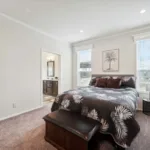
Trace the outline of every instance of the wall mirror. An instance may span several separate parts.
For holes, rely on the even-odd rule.
[[[47,76],[50,77],[54,77],[55,76],[54,69],[54,64],[55,66],[54,61],[48,61],[47,64]]]

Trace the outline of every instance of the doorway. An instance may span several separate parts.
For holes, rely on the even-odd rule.
[[[42,83],[41,81],[42,87],[42,100],[43,104],[47,104],[52,103],[55,99],[55,98],[58,94],[60,90],[60,74],[61,70],[60,63],[60,58],[61,58],[59,54],[49,53],[51,52],[42,51],[42,58],[41,63],[42,61],[41,69]]]

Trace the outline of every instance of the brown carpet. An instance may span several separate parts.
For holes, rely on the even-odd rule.
[[[43,116],[49,113],[51,105],[42,108],[22,115],[3,121],[0,122],[0,150],[56,150],[56,149],[44,140],[45,128],[43,119]],[[145,115],[141,112],[137,112],[136,118],[139,123],[141,127],[141,130],[139,134],[134,141],[131,146],[128,150],[150,150],[150,116]]]
[[[22,115],[12,118],[0,122],[0,150],[56,150],[55,148],[44,140],[45,128],[43,119],[42,119],[44,115],[48,114],[50,112],[51,102],[48,107],[48,105],[47,105],[42,108],[39,109]]]

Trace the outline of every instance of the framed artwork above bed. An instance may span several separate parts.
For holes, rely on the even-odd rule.
[[[119,71],[119,49],[115,49],[111,50],[107,50],[102,52],[102,67],[104,72],[115,72]]]

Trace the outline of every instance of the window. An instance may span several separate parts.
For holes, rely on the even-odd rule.
[[[77,86],[88,86],[91,78],[91,50],[80,50],[82,51],[77,51]]]
[[[144,39],[146,40],[141,40],[137,42],[137,89],[141,91],[148,92],[149,94],[150,90],[150,39]]]

